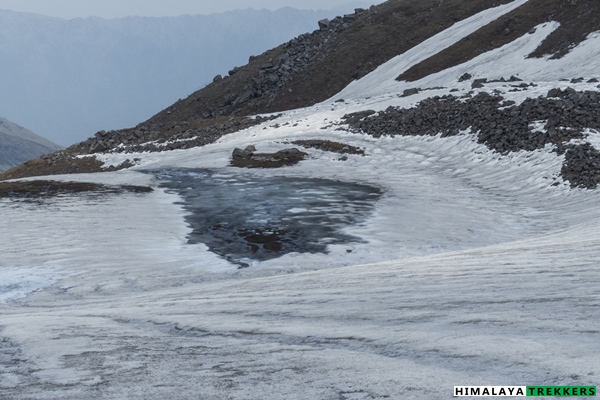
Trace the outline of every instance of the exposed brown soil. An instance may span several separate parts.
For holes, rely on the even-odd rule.
[[[273,112],[308,106],[327,99],[337,93],[351,82],[371,72],[381,64],[406,51],[422,41],[446,29],[456,22],[495,5],[508,3],[512,0],[420,0],[391,0],[371,8],[370,12],[360,16],[344,31],[330,40],[323,51],[324,56],[318,59],[298,74],[293,81],[279,89],[275,96],[265,96],[251,99],[230,109],[232,115],[246,115]],[[256,57],[248,64],[242,67],[233,75],[211,84],[151,118],[150,123],[161,122],[167,125],[200,117],[213,118],[212,113],[234,96],[243,92],[244,88],[258,72],[262,66],[285,52],[285,46],[281,45]]]
[[[415,81],[446,69],[466,62],[484,53],[507,44],[528,33],[536,26],[548,21],[557,21],[562,25],[554,32],[532,53],[529,57],[541,57],[550,55],[554,58],[559,58],[567,54],[572,46],[576,45],[582,41],[592,32],[600,29],[600,3],[596,0],[530,0],[522,6],[516,9],[488,25],[482,28],[446,49],[409,69],[399,76],[397,80]]]
[[[273,153],[257,153],[249,152],[246,154],[234,154],[231,161],[231,165],[240,168],[278,168],[286,166],[294,165],[303,160],[309,155],[294,148],[290,148]]]
[[[82,182],[66,182],[43,180],[36,180],[33,181],[0,182],[0,197],[17,198],[45,197],[66,194],[90,192],[113,193],[133,192],[136,193],[148,193],[153,191],[152,187],[142,186],[125,185],[117,186],[108,186],[96,183]]]
[[[291,143],[297,145],[307,148],[313,148],[325,151],[333,152],[341,154],[354,154],[363,155],[365,154],[364,149],[346,144],[327,140],[313,139],[309,140],[296,140]]]
[[[67,174],[105,172],[128,168],[134,164],[130,162],[126,162],[118,166],[112,166],[104,169],[104,163],[98,160],[94,157],[76,157],[65,154],[53,161],[42,158],[31,160],[4,172],[0,173],[0,181],[38,176]]]

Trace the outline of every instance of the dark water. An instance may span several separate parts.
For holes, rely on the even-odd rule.
[[[321,179],[278,177],[252,177],[241,174],[231,174],[203,169],[165,169],[152,172],[162,181],[161,185],[176,192],[184,199],[183,206],[188,212],[186,219],[194,231],[189,236],[189,243],[205,243],[212,252],[244,267],[253,260],[262,261],[279,257],[290,252],[307,253],[325,253],[328,244],[340,244],[363,241],[359,238],[342,233],[341,229],[364,221],[371,213],[375,204],[382,194],[381,189],[365,185]]]

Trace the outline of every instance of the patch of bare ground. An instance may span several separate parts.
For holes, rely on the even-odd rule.
[[[333,152],[343,154],[350,154],[363,155],[365,154],[364,149],[346,144],[338,142],[328,140],[314,139],[310,139],[306,140],[296,140],[291,143],[297,145],[307,148],[312,148],[320,150],[325,151]]]
[[[89,192],[111,193],[115,194],[127,192],[142,193],[148,193],[153,191],[152,187],[131,185],[109,186],[95,183],[85,182],[66,182],[46,180],[35,180],[33,181],[24,181],[0,182],[0,198],[20,198],[43,197],[56,196],[62,194],[84,193]]]
[[[401,54],[423,41],[448,28],[454,23],[495,5],[508,3],[512,0],[473,0],[469,1],[455,0],[390,0],[380,5],[371,7],[369,11],[355,16],[347,27],[334,34],[329,35],[325,32],[316,31],[303,39],[307,48],[323,45],[318,55],[294,74],[293,79],[267,94],[255,94],[241,103],[234,102],[252,83],[264,67],[288,51],[291,44],[285,44],[252,58],[247,65],[235,69],[233,74],[212,83],[151,118],[148,122],[172,124],[182,121],[200,118],[213,118],[221,113],[225,115],[248,115],[274,112],[312,105],[333,96],[355,79],[359,79],[396,55]],[[328,41],[322,44],[324,37]]]
[[[397,79],[401,81],[415,81],[468,61],[484,53],[505,45],[530,32],[538,25],[548,21],[557,21],[561,24],[559,28],[545,39],[539,47],[529,57],[543,57],[549,55],[553,58],[560,58],[567,54],[572,48],[583,41],[591,33],[600,29],[600,3],[596,0],[531,0],[523,5],[433,56],[403,72]]]
[[[286,166],[294,165],[305,159],[309,155],[295,148],[281,150],[274,153],[255,153],[255,149],[254,146],[249,146],[243,150],[238,148],[234,149],[232,156],[231,163],[232,166],[240,168],[278,168]]]
[[[0,181],[38,176],[86,173],[105,172],[114,171],[130,167],[134,165],[132,162],[125,162],[117,166],[104,167],[104,163],[92,156],[86,157],[77,157],[62,152],[54,153],[54,158],[46,156],[31,160],[6,171],[0,173]]]

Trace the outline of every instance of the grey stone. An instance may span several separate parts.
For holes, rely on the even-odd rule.
[[[414,95],[419,93],[420,91],[420,89],[418,88],[412,88],[404,90],[402,97],[406,97]]]
[[[331,25],[331,21],[328,19],[326,18],[319,21],[318,20],[318,25],[320,30],[327,30],[329,29]]]
[[[252,90],[247,90],[239,96],[234,102],[233,104],[235,105],[244,103],[249,100],[252,96]]]

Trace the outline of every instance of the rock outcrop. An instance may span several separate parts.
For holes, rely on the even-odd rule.
[[[425,99],[414,108],[408,109],[391,107],[384,111],[376,113],[370,111],[347,115],[342,118],[354,131],[366,133],[375,137],[400,135],[405,136],[441,135],[443,137],[451,136],[468,131],[477,136],[477,141],[502,154],[520,151],[531,151],[552,145],[556,154],[565,155],[565,164],[561,172],[563,179],[570,182],[573,187],[596,188],[600,181],[600,153],[585,142],[585,129],[600,131],[600,91],[577,91],[571,88],[550,90],[546,97],[530,98],[518,105],[499,96],[482,92],[472,97],[460,98],[450,95]]]
[[[296,148],[283,149],[274,153],[255,153],[256,149],[253,145],[248,145],[244,150],[237,148],[233,150],[232,155],[231,165],[240,168],[280,168],[280,167],[293,165],[305,159],[309,155],[306,153],[301,151]]]

